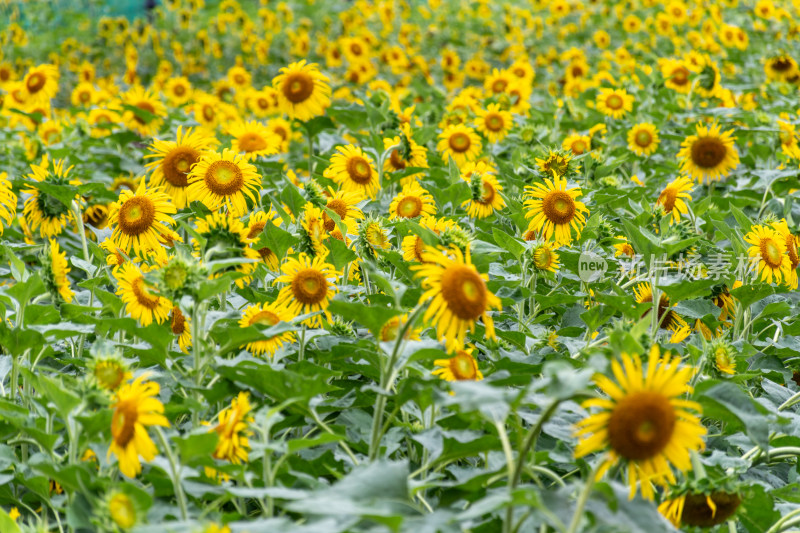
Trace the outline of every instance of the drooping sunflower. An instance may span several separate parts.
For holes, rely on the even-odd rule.
[[[420,297],[419,303],[430,302],[423,319],[435,325],[438,340],[444,338],[448,350],[458,349],[463,346],[467,331],[473,331],[477,320],[482,317],[486,332],[486,337],[491,339],[495,338],[493,321],[488,312],[492,308],[500,310],[502,306],[500,301],[487,287],[488,276],[477,271],[471,261],[469,245],[465,254],[456,246],[440,250],[428,245],[422,253],[423,263],[411,267],[416,277],[422,280],[422,286],[425,291]]]
[[[567,188],[567,179],[555,177],[552,181],[546,177],[545,184],[539,183],[525,187],[527,200],[523,203],[528,210],[524,216],[531,219],[528,229],[536,231],[543,239],[548,240],[554,239],[556,245],[569,245],[572,241],[572,232],[574,228],[578,239],[585,224],[585,215],[589,211],[582,202],[575,199],[583,194],[579,187]]]
[[[145,382],[144,374],[129,384],[121,386],[115,395],[112,407],[114,411],[111,424],[112,439],[108,452],[109,457],[112,453],[117,457],[120,470],[125,476],[133,478],[142,471],[140,456],[147,462],[152,461],[157,453],[157,449],[147,432],[147,427],[155,425],[169,428],[169,421],[163,416],[164,406],[157,398],[160,388],[156,382]]]
[[[616,257],[625,256],[630,258],[634,258],[636,254],[634,248],[630,243],[625,236],[620,235],[616,235],[614,238],[620,241],[620,242],[613,244],[615,251],[614,256]]]
[[[410,261],[423,262],[423,255],[425,243],[420,235],[408,235],[403,238],[401,245],[403,253],[403,260]],[[454,226],[455,222],[442,218],[438,219],[432,216],[424,216],[418,222],[420,226],[429,230],[438,235],[448,228]]]
[[[659,298],[658,306],[658,320],[661,328],[675,332],[688,325],[685,321],[678,313],[671,309],[672,306],[667,295],[662,291]],[[645,302],[649,303],[653,302],[653,295],[650,282],[640,284],[634,288],[635,301],[640,304]],[[642,316],[648,315],[652,309],[647,309]]]
[[[178,209],[183,209],[187,204],[186,192],[188,184],[188,175],[193,165],[198,162],[202,153],[217,143],[217,139],[201,129],[194,129],[189,128],[184,131],[179,125],[175,141],[166,141],[155,139],[149,148],[150,153],[143,157],[155,159],[146,165],[146,168],[151,169],[150,185],[160,187],[171,197],[174,205]]]
[[[787,253],[790,263],[788,274],[784,279],[784,283],[792,289],[798,289],[798,280],[797,267],[800,266],[800,256],[798,253],[798,237],[789,230],[787,223],[785,219],[781,219],[780,221],[772,223],[771,226],[784,240]]]
[[[232,260],[237,259],[241,262],[226,267],[214,273],[214,277],[218,277],[226,272],[235,271],[245,275],[236,279],[235,283],[240,289],[252,280],[252,274],[257,265],[256,260],[260,259],[259,252],[251,248],[252,239],[248,238],[248,230],[239,218],[228,214],[214,213],[196,221],[196,230],[200,239],[194,239],[194,247],[196,251],[204,261],[225,260]]]
[[[178,306],[173,306],[169,319],[170,319],[170,330],[177,338],[179,347],[184,353],[188,353],[188,347],[192,345],[191,328],[191,317],[184,314]]]
[[[112,229],[111,239],[120,248],[127,253],[133,248],[134,253],[141,257],[150,251],[160,248],[162,243],[180,239],[179,235],[168,226],[176,224],[171,215],[177,212],[170,197],[159,188],[148,189],[142,180],[135,193],[125,189],[121,192],[117,201],[110,205],[108,219],[108,224]]]
[[[217,445],[212,455],[217,459],[223,459],[235,464],[240,464],[248,461],[249,438],[252,434],[250,427],[255,421],[250,413],[252,409],[249,400],[249,393],[241,392],[231,402],[231,406],[219,412],[218,423],[211,431],[215,431],[219,437]]]
[[[388,320],[381,329],[377,337],[383,342],[390,342],[396,340],[401,330],[408,323],[408,314],[402,314],[404,315],[395,316]],[[419,335],[421,331],[421,328],[411,327],[405,332],[405,340],[420,340]]]
[[[599,410],[578,423],[576,434],[580,440],[575,450],[576,459],[595,452],[606,451],[596,475],[599,480],[612,466],[622,462],[627,468],[631,500],[636,493],[638,483],[643,498],[652,500],[654,496],[653,484],[676,483],[672,467],[684,473],[691,469],[690,451],[698,451],[704,448],[703,436],[707,433],[700,420],[701,406],[695,402],[684,399],[682,395],[693,392],[689,381],[697,370],[689,366],[680,367],[680,357],[666,353],[662,358],[658,345],[653,345],[645,371],[640,356],[621,354],[621,361],[614,359],[611,364],[616,383],[601,373],[594,377],[595,383],[607,397],[586,400],[582,405],[588,409],[595,408]]]
[[[619,89],[601,88],[597,96],[596,103],[597,110],[606,115],[616,119],[620,119],[627,113],[632,111],[634,99],[633,95],[628,94],[625,89]]]
[[[478,368],[477,362],[472,354],[473,348],[463,350],[458,349],[452,358],[434,360],[434,364],[437,368],[432,371],[432,374],[446,381],[479,381],[483,379],[483,375]]]
[[[671,214],[670,224],[680,221],[681,214],[688,214],[688,206],[684,200],[691,201],[691,193],[693,186],[693,182],[690,177],[682,176],[677,178],[664,188],[660,194],[656,203],[661,206],[666,214]]]
[[[274,211],[270,210],[269,212],[257,211],[251,214],[248,219],[247,230],[247,238],[253,241],[252,247],[255,247],[258,239],[266,225],[269,223],[279,226],[281,222],[280,218],[274,219]],[[255,248],[258,253],[270,271],[277,271],[279,267],[278,258],[274,251],[267,247]]]
[[[274,282],[287,284],[280,291],[275,303],[286,307],[293,316],[321,311],[329,321],[331,316],[327,309],[330,300],[338,290],[335,284],[341,273],[337,272],[333,266],[325,262],[325,257],[319,256],[312,259],[302,253],[297,259],[293,258],[288,258],[281,268],[283,275],[277,278]],[[318,314],[307,319],[303,323],[311,327],[322,327],[322,315]]]
[[[472,218],[486,218],[507,205],[500,194],[503,189],[494,174],[495,170],[481,161],[476,163],[467,163],[461,170],[461,176],[470,186],[471,198],[462,203],[462,207],[466,207],[468,216]]]
[[[462,166],[465,163],[477,159],[481,152],[482,148],[482,144],[480,138],[473,129],[462,124],[449,125],[439,136],[439,141],[437,145],[437,149],[445,160],[452,158],[458,167]]]
[[[232,142],[232,150],[238,153],[244,153],[248,161],[254,160],[261,156],[277,154],[282,143],[282,139],[267,127],[258,121],[238,121],[231,124],[227,127],[227,133],[234,138]]]
[[[327,239],[329,235],[325,228],[325,224],[322,210],[309,201],[304,207],[301,222],[302,227],[308,239],[311,250],[303,249],[316,256],[323,256],[328,253],[323,241]]]
[[[774,278],[776,283],[780,283],[784,279],[790,278],[792,262],[786,251],[786,238],[771,227],[759,225],[754,225],[744,237],[745,242],[752,245],[748,250],[748,254],[751,258],[761,276],[761,280],[771,284]]]
[[[743,500],[738,494],[721,491],[711,492],[689,492],[673,495],[663,501],[657,510],[677,528],[688,527],[697,527],[708,528],[723,524],[731,519]]]
[[[295,118],[303,122],[324,114],[326,109],[330,104],[331,89],[327,83],[328,78],[319,71],[317,64],[302,60],[280,69],[280,74],[273,79],[273,86],[278,93],[281,110],[291,118]]]
[[[31,196],[24,202],[23,213],[27,224],[31,231],[39,230],[40,234],[43,238],[55,237],[60,234],[65,226],[74,219],[71,210],[58,199],[40,190],[33,185],[21,191]],[[68,175],[73,166],[65,168],[65,161],[61,160],[50,161],[45,158],[40,165],[31,164],[32,173],[26,176],[37,182],[44,182],[55,185],[80,184],[75,180],[69,180]]]
[[[398,136],[383,139],[384,149],[387,150],[393,146],[402,146],[399,148],[395,148],[385,160],[383,168],[384,172],[395,172],[404,170],[407,168],[428,168],[427,155],[427,148],[418,144],[411,138],[411,133],[409,128],[405,128],[404,130],[408,144],[408,149],[407,153],[403,153],[401,138]],[[424,174],[420,172],[404,176],[399,183],[406,185],[422,177]]]
[[[72,301],[74,294],[70,287],[69,281],[67,277],[70,271],[66,257],[66,252],[60,250],[58,242],[50,238],[49,253],[49,270],[52,276],[52,282],[55,289],[64,301],[68,303]]]
[[[628,132],[627,140],[629,149],[637,155],[642,156],[647,156],[655,152],[660,142],[656,127],[650,123],[639,123],[631,128]]]
[[[121,99],[124,104],[134,107],[141,111],[139,114],[130,109],[126,109],[123,114],[122,119],[125,125],[130,129],[145,137],[149,137],[156,133],[163,123],[163,117],[166,116],[166,109],[163,103],[150,91],[138,85],[136,85],[129,90],[121,95]]]
[[[278,147],[280,152],[288,152],[290,147],[291,142],[295,134],[292,129],[291,123],[280,117],[276,117],[269,120],[266,126],[268,130],[276,135],[281,139]]]
[[[58,91],[59,73],[57,66],[49,64],[43,64],[31,68],[26,74],[22,83],[28,99],[31,103],[42,104],[48,103],[51,98],[55,97]]]
[[[213,211],[220,209],[223,205],[227,206],[228,212],[236,217],[242,216],[248,212],[247,199],[254,203],[261,189],[261,178],[254,166],[247,161],[248,157],[226,148],[222,153],[209,151],[202,154],[198,162],[192,167],[188,177],[187,196],[187,201],[199,201]]]
[[[402,190],[395,196],[390,205],[389,210],[389,216],[390,220],[406,218],[415,218],[421,216],[434,216],[437,210],[434,197],[417,182],[415,181],[410,184],[403,186]]]
[[[781,54],[767,59],[764,66],[764,70],[768,80],[775,81],[786,81],[798,73],[798,64],[796,60],[790,56],[785,54]]]
[[[513,119],[511,113],[501,108],[499,104],[490,104],[484,109],[478,109],[475,124],[479,132],[483,134],[490,142],[495,143],[502,141],[511,129],[513,125]]]
[[[5,221],[5,227],[11,224],[16,215],[17,201],[17,197],[12,190],[12,185],[6,172],[0,172],[0,235],[2,235],[4,227],[3,221]]]
[[[337,147],[337,152],[331,158],[331,164],[324,170],[324,176],[339,184],[343,190],[356,192],[373,200],[381,187],[378,174],[371,161],[361,148],[351,145]]]
[[[166,321],[173,306],[169,300],[165,298],[152,293],[144,277],[144,273],[149,272],[152,268],[145,264],[139,267],[128,261],[112,272],[117,281],[118,289],[116,293],[126,305],[126,312],[133,318],[137,320],[145,327],[151,324],[155,320],[159,324]]]
[[[677,156],[681,161],[681,171],[689,174],[702,184],[706,180],[719,180],[729,175],[732,170],[736,168],[739,163],[739,156],[734,144],[733,130],[729,130],[723,133],[719,124],[706,125],[699,123],[696,126],[696,134],[686,137]]]
[[[293,316],[287,307],[273,302],[269,304],[256,304],[248,307],[242,312],[242,316],[239,322],[239,326],[243,328],[257,324],[269,326],[274,326],[283,322],[287,322],[293,318]],[[292,343],[295,339],[295,333],[292,331],[287,331],[265,339],[251,342],[244,347],[254,355],[261,355],[265,353],[272,357],[277,349],[278,349],[285,343]]]
[[[347,233],[355,236],[358,232],[358,221],[364,218],[363,212],[356,206],[362,199],[361,194],[342,190],[334,192],[331,188],[328,192],[329,195],[325,207],[337,214],[340,218],[341,223],[345,225]],[[323,216],[325,230],[334,237],[340,240],[345,240],[338,229],[334,220],[325,212]]]

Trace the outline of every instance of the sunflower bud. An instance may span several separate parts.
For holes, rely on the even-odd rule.
[[[306,197],[309,202],[318,207],[322,207],[326,205],[328,199],[325,194],[323,187],[314,179],[310,179],[305,185],[304,191]]]
[[[334,335],[353,339],[357,338],[355,330],[353,327],[352,323],[344,321],[342,318],[337,316],[330,325],[328,329],[331,334]]]

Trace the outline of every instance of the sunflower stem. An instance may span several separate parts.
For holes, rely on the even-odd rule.
[[[164,449],[164,452],[170,464],[171,475],[170,476],[172,480],[181,513],[181,517],[184,521],[188,519],[188,510],[186,498],[180,481],[178,465],[173,451],[160,426],[154,426],[155,430]]]
[[[583,516],[583,512],[591,492],[595,483],[596,472],[596,468],[593,468],[588,477],[579,496],[574,514],[569,527],[566,533],[576,533],[582,517]]]
[[[305,347],[306,329],[307,329],[305,325],[303,325],[301,331],[300,339],[299,344],[298,361],[303,361],[305,354]]]

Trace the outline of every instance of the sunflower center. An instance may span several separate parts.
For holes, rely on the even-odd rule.
[[[496,195],[495,188],[491,184],[486,181],[482,181],[482,196],[479,202],[483,204],[491,204]]]
[[[208,105],[204,105],[202,109],[202,114],[205,120],[210,121],[212,121],[215,117],[215,112],[212,106]]]
[[[267,310],[263,310],[251,317],[249,325],[257,324],[270,326],[274,326],[280,322],[280,319],[277,314]]]
[[[498,93],[503,92],[508,84],[507,80],[499,79],[493,82],[491,86],[492,90],[494,93]]]
[[[668,187],[663,190],[658,199],[658,203],[663,206],[665,212],[669,213],[673,210],[677,196],[677,190],[672,187]]]
[[[471,141],[469,137],[466,133],[461,132],[457,132],[449,138],[449,145],[452,150],[456,152],[461,153],[465,152],[469,149],[471,145]]]
[[[278,126],[273,128],[273,132],[281,137],[284,142],[288,138],[288,134],[286,131],[283,127]]]
[[[116,362],[105,362],[97,365],[94,371],[95,377],[100,385],[109,390],[115,390],[121,383],[125,375],[124,371]]]
[[[422,238],[417,236],[416,238],[415,236],[414,251],[415,259],[419,262],[424,262],[422,256],[424,246],[424,242]]]
[[[37,72],[32,74],[26,82],[26,86],[28,90],[31,94],[37,93],[39,91],[45,86],[46,82],[46,77],[42,74]]]
[[[176,187],[182,188],[188,186],[187,174],[200,157],[199,152],[192,148],[184,146],[179,146],[168,153],[165,157],[161,167],[164,177],[168,183]]]
[[[138,418],[138,409],[135,401],[131,400],[127,400],[118,403],[115,409],[112,419],[112,434],[115,442],[120,448],[125,448],[129,442],[133,439],[135,430],[135,425]]]
[[[326,207],[336,213],[343,222],[347,215],[347,204],[343,201],[339,199],[333,199],[327,203]],[[327,232],[333,231],[336,227],[335,221],[325,213],[323,213],[324,227]]]
[[[152,295],[145,285],[144,278],[138,277],[131,283],[131,287],[138,304],[150,310],[155,309],[158,305],[159,301],[159,297]]]
[[[267,148],[267,141],[261,136],[254,132],[247,132],[238,139],[238,144],[242,151],[247,152],[256,152]]]
[[[761,240],[760,248],[761,256],[765,263],[772,268],[779,268],[782,262],[782,253],[776,242],[769,238]]]
[[[234,82],[238,85],[243,85],[246,83],[246,79],[244,75],[240,73],[238,73],[233,76]]]
[[[140,101],[133,106],[154,115],[156,113],[154,107],[151,103],[144,101]],[[138,115],[134,115],[134,120],[142,125],[147,124],[147,121]]]
[[[639,391],[628,394],[625,398],[618,402],[611,414],[608,425],[608,438],[612,449],[621,456],[630,460],[643,460],[650,459],[661,453],[670,441],[676,422],[675,410],[667,397],[657,392],[649,391]]]
[[[611,109],[616,110],[623,108],[624,103],[623,99],[619,95],[613,94],[607,98],[606,102],[606,106]]]
[[[791,68],[792,64],[788,59],[784,58],[780,58],[775,60],[772,67],[774,71],[782,72],[787,71]]]
[[[310,75],[304,72],[296,72],[288,75],[283,84],[282,91],[287,100],[293,103],[299,103],[308,99],[312,94],[314,87],[314,82]]]
[[[542,204],[544,213],[548,220],[553,223],[559,225],[568,223],[572,220],[575,213],[575,203],[569,194],[563,191],[551,191],[545,197]]]
[[[422,201],[417,196],[406,196],[398,204],[396,210],[397,215],[404,218],[413,218],[419,216],[422,210]]]
[[[176,96],[183,96],[186,92],[186,88],[182,85],[176,85],[178,86],[174,87],[173,91]]]
[[[726,147],[719,139],[706,137],[707,138],[701,138],[694,142],[691,148],[691,157],[694,164],[702,168],[714,168],[722,162],[725,158],[727,151]]]
[[[461,265],[454,265],[447,268],[441,278],[441,292],[449,310],[460,319],[474,321],[486,311],[487,291],[483,279],[471,268]]]
[[[368,162],[363,157],[357,156],[352,156],[347,162],[347,172],[352,180],[359,184],[365,184],[370,182],[372,177],[370,166]]]
[[[244,184],[244,180],[241,169],[232,161],[224,160],[212,162],[205,174],[205,182],[212,193],[219,195],[225,196],[233,194],[241,190]]]
[[[173,310],[170,323],[170,327],[173,334],[180,335],[184,333],[186,329],[186,322],[185,317],[181,311],[176,306]]]
[[[406,162],[402,158],[398,150],[396,149],[391,152],[390,159],[391,165],[396,169],[401,170],[406,168]]]
[[[296,273],[291,283],[291,289],[296,300],[302,304],[307,305],[313,305],[321,303],[327,295],[328,289],[328,283],[323,273],[316,269],[312,268],[307,268]]]
[[[152,225],[155,220],[155,206],[152,201],[148,198],[140,196],[134,196],[126,201],[120,209],[118,222],[120,230],[126,235],[137,236],[147,231]]]
[[[651,144],[652,140],[652,135],[648,131],[640,130],[635,134],[634,140],[637,145],[641,147],[647,147]]]
[[[485,119],[485,125],[487,129],[494,132],[501,131],[504,126],[504,121],[501,115],[497,114],[489,114]]]
[[[89,101],[91,97],[90,93],[87,91],[81,91],[79,94],[79,100],[84,103],[89,102]]]
[[[456,356],[450,359],[450,369],[453,375],[456,380],[475,380],[477,375],[476,368],[473,360],[471,356],[464,352],[459,352]]]
[[[586,150],[586,146],[584,142],[585,141],[579,140],[572,142],[571,150],[575,155],[579,155],[583,154]]]

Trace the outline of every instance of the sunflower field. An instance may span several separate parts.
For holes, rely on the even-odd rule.
[[[0,0],[0,533],[371,533],[800,532],[800,253],[800,3],[796,0],[284,0],[61,0]]]

